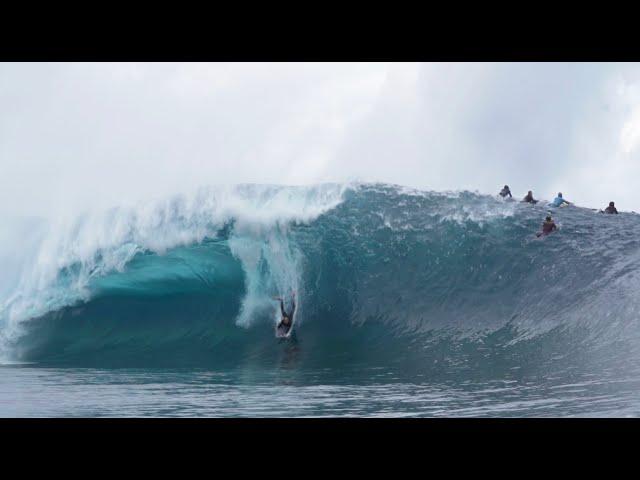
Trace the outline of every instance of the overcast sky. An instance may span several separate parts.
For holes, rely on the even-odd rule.
[[[0,214],[47,215],[94,206],[101,208],[193,189],[204,185],[248,182],[294,184],[349,180],[382,181],[429,189],[469,189],[494,194],[507,182],[518,198],[531,188],[535,196],[551,199],[559,189],[569,201],[596,208],[613,199],[620,210],[640,210],[640,64],[523,63],[519,64],[452,63],[440,64],[329,63],[311,64],[22,64],[0,63]]]

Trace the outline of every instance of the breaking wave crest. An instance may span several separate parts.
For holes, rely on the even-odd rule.
[[[560,231],[540,240],[534,236],[547,210],[546,204],[528,205],[470,192],[425,192],[384,184],[325,184],[308,187],[249,185],[207,189],[130,209],[118,208],[62,222],[29,224],[30,239],[6,255],[8,267],[1,284],[0,347],[4,360],[51,364],[137,366],[216,366],[293,361],[317,366],[400,363],[406,370],[434,371],[449,368],[483,371],[543,364],[553,358],[585,356],[590,352],[634,352],[638,331],[638,268],[640,260],[640,222],[637,214],[603,215],[575,206],[554,211]],[[296,291],[299,299],[295,339],[282,343],[275,341],[272,328],[279,314],[272,296]]]

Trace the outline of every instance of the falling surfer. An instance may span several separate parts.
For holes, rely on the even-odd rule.
[[[288,337],[290,335],[293,325],[296,306],[295,297],[295,292],[292,292],[291,310],[288,313],[285,309],[283,297],[272,297],[276,300],[280,302],[281,318],[280,322],[276,325],[276,336],[282,338]]]

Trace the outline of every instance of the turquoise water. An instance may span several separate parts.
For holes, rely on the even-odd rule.
[[[136,210],[115,209],[98,216],[84,216],[65,226],[38,225],[29,241],[11,247],[12,264],[2,273],[0,326],[0,416],[634,416],[638,414],[638,384],[640,368],[640,218],[637,214],[603,215],[586,208],[568,207],[551,211],[560,229],[544,239],[534,236],[549,208],[543,203],[528,205],[470,192],[423,192],[390,185],[330,185],[307,187],[242,186],[226,191],[202,190],[192,198],[179,197]],[[271,296],[298,293],[297,321],[291,341],[281,342],[273,337],[279,309]]]

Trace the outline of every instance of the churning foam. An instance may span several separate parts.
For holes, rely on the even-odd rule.
[[[180,195],[158,201],[141,203],[131,208],[115,207],[107,211],[91,211],[74,218],[41,219],[25,244],[24,238],[15,238],[12,245],[4,245],[15,259],[20,259],[10,273],[6,271],[0,298],[0,344],[7,344],[21,334],[20,324],[23,320],[40,316],[50,311],[90,298],[89,284],[92,278],[116,271],[122,271],[135,255],[147,251],[162,255],[170,248],[197,243],[208,237],[215,238],[221,228],[232,224],[233,232],[228,244],[231,251],[241,262],[246,273],[247,293],[237,324],[246,326],[254,312],[267,305],[266,291],[274,288],[283,293],[298,288],[299,254],[287,243],[286,226],[292,222],[308,222],[340,203],[344,192],[349,186],[345,184],[323,184],[309,187],[289,187],[270,185],[243,185],[202,188],[190,195]],[[256,269],[260,261],[267,261],[271,272],[269,279],[262,278]]]

